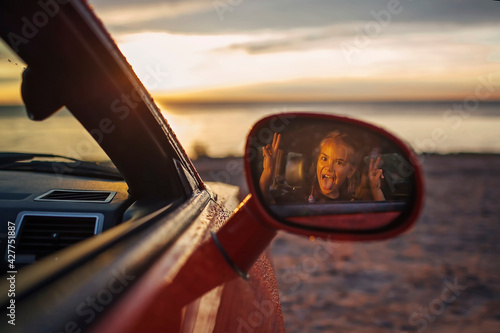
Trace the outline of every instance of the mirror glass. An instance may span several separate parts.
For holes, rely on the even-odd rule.
[[[310,115],[282,114],[266,118],[257,123],[251,132],[247,142],[246,160],[252,191],[271,216],[286,223],[314,228],[352,230],[369,230],[385,227],[410,211],[416,194],[415,167],[412,163],[411,152],[404,143],[385,131],[365,123],[347,118],[327,115]]]

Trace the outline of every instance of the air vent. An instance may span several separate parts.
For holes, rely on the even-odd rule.
[[[15,261],[20,264],[33,262],[39,259],[91,237],[102,230],[101,221],[102,214],[83,214],[79,215],[74,213],[56,215],[52,215],[45,213],[36,214],[24,212],[17,225],[16,242],[16,258],[23,262]]]
[[[106,203],[110,202],[113,198],[117,192],[103,191],[97,191],[75,190],[52,190],[34,199],[37,201],[59,201],[70,202],[93,203]]]

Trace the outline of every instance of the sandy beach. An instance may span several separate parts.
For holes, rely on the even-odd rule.
[[[415,228],[410,232],[391,240],[367,243],[335,243],[318,240],[313,242],[308,239],[280,232],[271,247],[280,293],[285,324],[287,332],[494,332],[500,332],[500,204],[500,155],[459,154],[455,155],[422,155],[426,186],[426,196],[424,209]],[[242,186],[242,195],[247,191],[242,174],[241,158],[226,159],[200,159],[194,163],[205,181],[222,181]]]

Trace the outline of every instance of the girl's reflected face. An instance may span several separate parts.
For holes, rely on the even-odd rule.
[[[335,199],[339,197],[339,189],[344,182],[353,175],[356,170],[354,166],[351,163],[352,149],[346,146],[345,144],[336,142],[332,139],[325,141],[321,148],[317,164],[317,176],[321,193],[326,196]]]

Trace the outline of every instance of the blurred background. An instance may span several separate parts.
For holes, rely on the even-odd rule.
[[[300,1],[224,0],[163,1],[159,0],[91,0],[90,3],[143,83],[151,92],[167,120],[207,181],[224,181],[242,186],[242,194],[246,191],[241,168],[222,174],[231,162],[239,163],[247,133],[255,121],[268,114],[293,111],[321,112],[344,115],[374,123],[403,138],[421,155],[428,188],[425,209],[415,231],[394,240],[367,244],[324,243],[281,234],[272,245],[287,332],[376,332],[403,331],[500,332],[500,270],[498,259],[500,176],[500,2],[485,0],[373,0],[360,2],[333,0]],[[26,119],[19,90],[24,65],[4,44],[0,44],[0,150],[48,152],[92,160],[107,159],[98,146],[86,150],[85,156],[74,156],[77,143],[89,136],[64,109],[41,126]],[[454,285],[456,299],[449,303],[441,301],[441,293]],[[37,140],[48,128],[53,135],[43,142]],[[315,258],[319,245],[328,255]]]
[[[500,152],[498,105],[494,101],[500,100],[500,41],[499,2],[485,0],[466,0],[448,1],[374,0],[361,2],[327,1],[192,0],[182,1],[148,0],[143,1],[93,0],[91,4],[144,84],[151,92],[169,122],[192,157],[200,152],[213,157],[242,156],[244,139],[251,125],[265,114],[287,111],[315,111],[341,114],[373,122],[401,136],[419,152],[453,153],[460,152]],[[3,43],[0,47],[0,105],[21,105],[19,86],[23,65]]]

